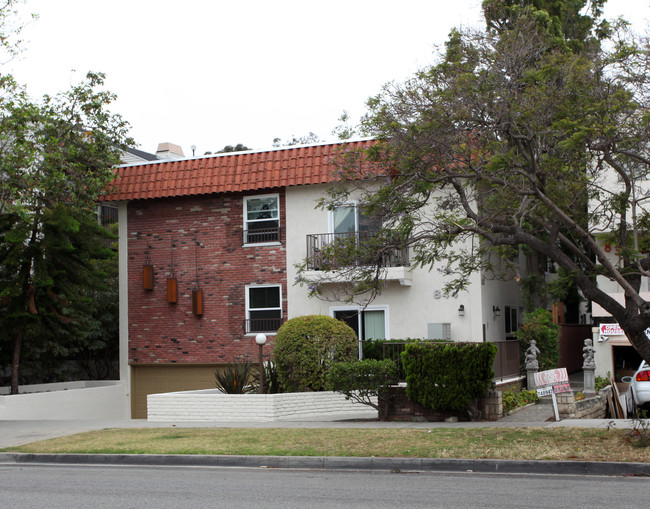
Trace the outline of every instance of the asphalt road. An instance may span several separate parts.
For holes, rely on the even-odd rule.
[[[158,508],[253,507],[289,509],[294,508],[416,508],[423,507],[466,508],[473,507],[505,509],[519,507],[535,508],[562,507],[580,508],[645,507],[650,496],[650,482],[647,478],[623,477],[534,475],[410,473],[220,468],[135,467],[2,465],[0,469],[0,499],[3,507],[38,508]]]

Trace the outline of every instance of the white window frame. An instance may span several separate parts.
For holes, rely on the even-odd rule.
[[[358,306],[331,306],[329,310],[330,316],[334,318],[337,311],[354,311],[358,313],[358,330],[362,331],[362,323],[361,321],[364,311],[384,311],[384,331],[385,339],[389,339],[393,336],[390,335],[389,305],[376,305],[374,306],[368,306],[364,307]],[[362,358],[362,345],[363,339],[359,336],[359,358]]]
[[[363,205],[361,202],[355,201],[340,204],[337,208],[354,208],[355,232],[360,232],[359,217],[359,207]],[[334,221],[334,216],[335,210],[330,210],[328,216],[328,227],[329,233],[335,233],[334,228],[335,228]]]
[[[278,288],[279,296],[279,307],[265,308],[254,308],[253,311],[271,311],[280,310],[280,322],[283,317],[283,305],[282,284],[256,284],[254,285],[245,285],[245,311],[247,323],[251,320],[250,313],[251,310],[250,305],[250,290],[258,288]],[[246,331],[246,336],[255,336],[259,332],[250,332]]]
[[[251,243],[243,242],[244,247],[277,245],[280,245],[280,220],[281,216],[280,195],[277,193],[271,193],[273,194],[255,195],[245,196],[243,200],[243,231],[249,231],[248,224],[249,226],[248,213],[248,201],[251,200],[256,199],[275,198],[277,205],[278,239],[277,241]],[[256,222],[253,219],[251,223]]]

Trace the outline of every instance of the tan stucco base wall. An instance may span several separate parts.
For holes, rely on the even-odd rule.
[[[215,388],[215,370],[221,365],[215,364],[208,365],[131,365],[132,394],[131,403],[132,419],[147,419],[147,395],[161,393]]]

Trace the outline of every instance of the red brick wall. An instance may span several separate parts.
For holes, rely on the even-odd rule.
[[[243,358],[257,359],[258,349],[253,336],[244,336],[245,304],[245,286],[252,284],[282,284],[283,317],[287,312],[284,193],[280,190],[281,246],[243,247],[243,194],[133,201],[128,203],[129,343],[129,360],[131,364],[178,363],[210,364],[230,362]],[[174,276],[178,279],[178,299],[176,304],[167,303],[167,284],[173,255]],[[203,292],[203,316],[197,317],[192,312],[192,292],[198,280],[198,286]],[[143,290],[143,266],[147,258],[154,269],[153,290]],[[273,338],[269,337],[263,352],[267,355],[272,351]]]

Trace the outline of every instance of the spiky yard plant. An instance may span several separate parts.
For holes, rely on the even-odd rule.
[[[225,368],[215,371],[215,377],[217,389],[222,392],[228,394],[243,394],[255,391],[258,387],[255,381],[256,370],[249,361],[240,361],[226,366]]]

